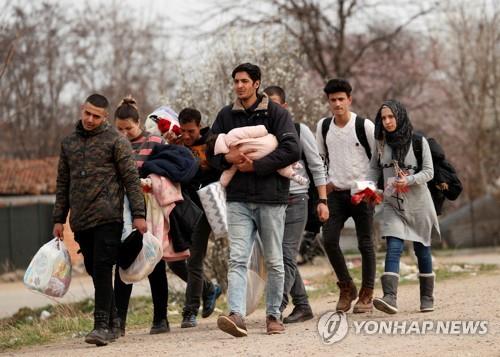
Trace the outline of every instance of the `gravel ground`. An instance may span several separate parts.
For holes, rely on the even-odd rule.
[[[199,326],[193,329],[181,329],[175,325],[169,334],[152,336],[147,334],[148,330],[139,330],[129,331],[125,337],[110,345],[99,348],[84,343],[82,337],[48,345],[25,349],[3,355],[42,356],[117,356],[314,356],[332,355],[353,356],[391,356],[399,355],[412,356],[416,355],[425,356],[499,356],[500,330],[500,295],[497,291],[500,278],[500,271],[496,270],[475,276],[460,277],[437,283],[435,294],[436,299],[434,312],[423,314],[418,311],[419,301],[418,285],[404,285],[400,287],[398,299],[399,311],[397,315],[386,315],[378,311],[368,314],[356,315],[348,314],[349,333],[344,339],[331,345],[324,344],[319,337],[317,325],[319,317],[323,314],[334,309],[337,297],[333,294],[311,301],[316,318],[305,323],[289,325],[285,334],[269,336],[265,334],[264,311],[260,310],[248,317],[247,324],[249,331],[249,337],[236,339],[218,330],[216,326],[216,316],[201,320]],[[447,335],[430,333],[419,335],[356,334],[354,323],[364,321],[414,321],[431,320],[435,322],[442,320],[488,320],[488,332],[483,335]],[[381,295],[381,290],[377,289],[376,296]]]

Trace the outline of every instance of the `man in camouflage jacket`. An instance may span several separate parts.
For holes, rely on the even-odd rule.
[[[129,141],[118,133],[114,127],[107,122],[108,101],[103,95],[92,94],[81,107],[81,120],[77,123],[76,130],[62,141],[58,169],[56,200],[53,215],[54,227],[53,234],[63,240],[63,227],[70,209],[70,225],[75,234],[75,240],[79,243],[87,272],[93,277],[95,292],[94,330],[86,336],[85,342],[98,345],[105,345],[117,337],[109,329],[115,313],[112,283],[112,270],[117,260],[123,223],[123,202],[125,189],[129,198],[134,226],[142,233],[146,233],[145,208],[138,174]]]

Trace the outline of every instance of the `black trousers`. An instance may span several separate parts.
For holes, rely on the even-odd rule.
[[[188,260],[188,275],[185,298],[185,303],[184,312],[197,315],[200,305],[200,299],[210,293],[214,288],[212,283],[204,277],[203,270],[203,263],[206,255],[209,236],[211,231],[211,228],[204,213],[198,224],[193,231],[191,238],[192,243],[190,249],[190,256]]]
[[[166,271],[166,264],[164,260],[160,260],[153,271],[148,277],[151,289],[153,304],[153,323],[158,323],[163,319],[167,319],[168,295],[168,283]],[[119,275],[119,269],[116,269],[115,274],[114,294],[119,317],[125,322],[127,317],[128,308],[133,286],[133,284],[125,284],[121,279]],[[171,262],[167,263],[170,269],[180,278],[187,283],[188,277],[188,272],[186,262],[187,261],[183,260],[181,261]]]
[[[108,321],[113,307],[113,299],[112,272],[113,267],[117,262],[118,252],[122,231],[122,223],[110,223],[94,227],[83,231],[75,232],[75,240],[79,245],[84,259],[84,263],[87,273],[92,277],[95,290],[95,302],[94,317],[95,321],[99,320]]]
[[[358,241],[358,245],[362,258],[362,287],[369,288],[373,288],[374,284],[376,269],[376,259],[372,237],[373,215],[373,208],[364,202],[357,205],[351,204],[351,200],[350,191],[333,191],[328,196],[328,204],[330,215],[329,219],[325,224],[323,228],[323,235],[325,250],[339,281],[347,281],[352,280],[347,267],[339,242],[341,232],[347,219],[351,216],[355,223],[356,233]]]

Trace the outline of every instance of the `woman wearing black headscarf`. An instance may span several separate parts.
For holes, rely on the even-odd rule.
[[[420,286],[420,308],[422,312],[433,311],[433,300],[434,274],[432,269],[431,238],[435,233],[439,237],[439,229],[436,212],[426,183],[433,178],[433,167],[431,153],[426,139],[422,137],[422,169],[417,171],[417,160],[413,151],[412,139],[413,135],[413,128],[405,108],[402,104],[395,100],[388,100],[383,103],[376,116],[375,123],[375,138],[377,142],[377,154],[372,156],[368,180],[377,182],[379,177],[383,174],[384,184],[383,221],[381,233],[386,240],[387,250],[385,261],[385,269],[381,279],[384,297],[374,299],[374,306],[379,310],[392,314],[397,313],[397,291],[399,279],[399,266],[405,240],[412,241],[418,262]]]

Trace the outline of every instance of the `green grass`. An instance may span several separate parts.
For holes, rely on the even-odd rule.
[[[480,264],[480,268],[479,271],[484,272],[489,272],[496,271],[498,268],[498,266],[494,264]]]
[[[49,305],[38,309],[22,308],[15,315],[10,318],[0,320],[0,351],[4,351],[8,349],[44,343],[60,338],[64,337],[81,335],[83,331],[89,331],[92,326],[92,317],[91,313],[94,304],[92,300],[86,300],[73,304],[61,304],[53,306]],[[40,320],[39,315],[45,310],[51,313],[51,317],[46,320]]]
[[[436,269],[435,273],[437,281],[464,276],[468,276],[472,274],[484,273],[494,271],[498,269],[498,266],[494,264],[481,264],[477,265],[463,264],[452,264],[458,266],[461,268],[466,269],[466,271],[460,272],[453,272],[447,269]],[[467,267],[472,267],[476,268],[472,270],[468,270]]]
[[[93,315],[94,303],[93,299],[87,299],[77,303],[50,305],[35,309],[24,307],[11,317],[0,320],[0,352],[27,346],[38,345],[70,337],[76,337],[80,338],[86,335],[93,327]],[[133,297],[130,302],[127,323],[127,329],[149,328],[151,324],[153,313],[153,306],[151,297]],[[170,293],[169,300],[169,323],[180,324],[182,307],[184,303],[184,293]],[[52,315],[46,320],[40,320],[40,313],[45,310]],[[172,314],[175,310],[179,314]]]

